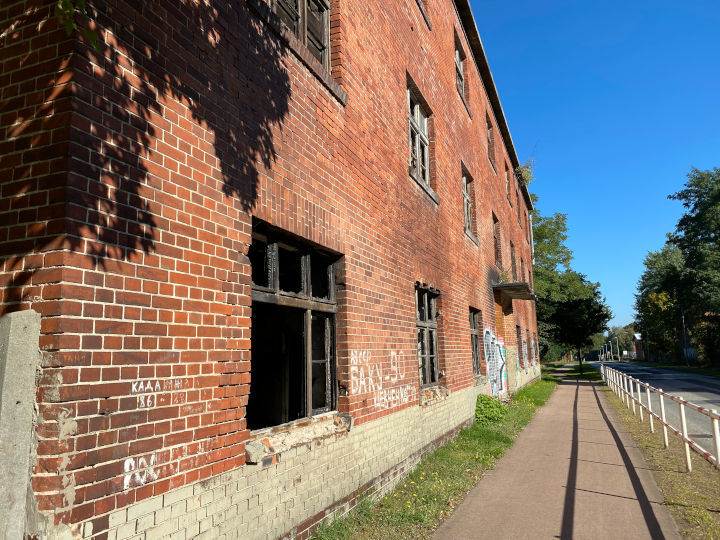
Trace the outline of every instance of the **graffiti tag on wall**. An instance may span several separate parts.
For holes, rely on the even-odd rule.
[[[484,332],[483,342],[489,382],[489,394],[501,396],[507,389],[506,357],[503,338],[499,338],[492,332],[490,328],[486,328]]]
[[[350,395],[371,393],[373,406],[383,409],[395,407],[410,402],[415,396],[415,388],[410,384],[397,385],[399,381],[405,378],[405,369],[401,361],[401,354],[397,351],[391,351],[389,361],[373,358],[371,352],[367,350],[352,350],[350,356]]]

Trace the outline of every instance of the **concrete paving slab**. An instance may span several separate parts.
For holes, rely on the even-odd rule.
[[[650,471],[640,453],[622,428],[598,383],[565,379],[520,435],[513,446],[491,471],[487,472],[452,515],[435,531],[434,539],[512,538],[516,539],[569,538],[674,538],[680,538],[677,527],[669,513]]]

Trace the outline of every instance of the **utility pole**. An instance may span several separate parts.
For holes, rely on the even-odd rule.
[[[681,312],[682,325],[683,333],[683,357],[685,360],[686,364],[689,368],[689,360],[687,356],[687,348],[686,329],[684,313],[683,307],[681,303],[679,305]]]
[[[618,361],[622,360],[621,359],[621,355],[619,345],[619,339],[616,335],[616,341],[618,356]]]

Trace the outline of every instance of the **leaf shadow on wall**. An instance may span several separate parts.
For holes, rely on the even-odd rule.
[[[260,169],[269,169],[277,157],[274,133],[289,111],[290,79],[283,62],[288,50],[275,33],[241,2],[122,2],[119,8],[103,3],[89,8],[89,27],[99,36],[97,51],[59,30],[50,35],[61,42],[61,57],[43,65],[56,74],[43,80],[47,85],[42,106],[20,112],[14,127],[15,146],[26,152],[43,152],[37,137],[65,121],[71,125],[61,144],[66,145],[66,157],[51,164],[51,171],[38,175],[29,168],[5,187],[2,196],[19,227],[24,226],[23,238],[5,241],[6,269],[11,275],[5,297],[7,312],[34,298],[33,276],[42,263],[28,264],[26,255],[62,249],[87,254],[83,267],[135,274],[126,262],[154,264],[144,256],[155,254],[185,259],[181,249],[170,251],[158,244],[160,234],[169,230],[171,221],[180,222],[179,233],[193,238],[196,230],[208,224],[218,234],[233,223],[232,214],[253,209],[257,196]],[[50,5],[37,0],[13,23],[12,28],[56,25]],[[229,215],[225,224],[214,223],[207,207]],[[22,40],[22,32],[6,32],[5,45]],[[18,69],[28,59],[17,58]],[[20,211],[34,206],[34,214]],[[223,203],[233,208],[225,213]],[[43,196],[50,198],[43,207]]]

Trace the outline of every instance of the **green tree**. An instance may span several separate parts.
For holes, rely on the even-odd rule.
[[[650,339],[652,355],[663,361],[675,361],[681,357],[681,345],[682,341],[681,328],[682,306],[681,301],[685,296],[686,274],[683,254],[677,246],[668,242],[659,252],[649,252],[644,262],[645,269],[639,281],[635,304],[638,326],[645,335],[644,339]]]
[[[704,171],[693,168],[683,189],[668,198],[682,202],[685,211],[678,222],[671,240],[681,251],[684,262],[684,267],[681,280],[683,308],[687,319],[686,323],[693,328],[696,342],[700,347],[703,358],[714,364],[720,364],[720,167]]]

